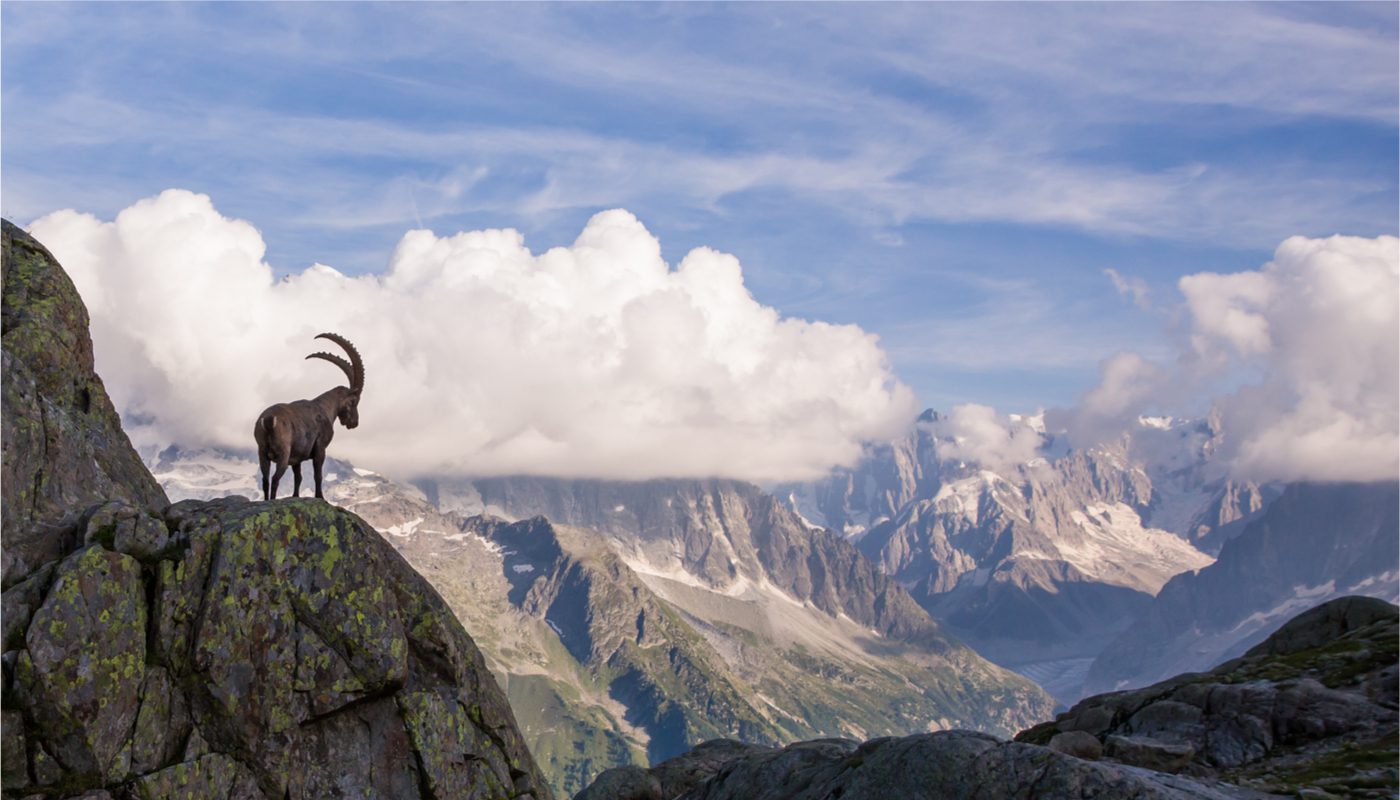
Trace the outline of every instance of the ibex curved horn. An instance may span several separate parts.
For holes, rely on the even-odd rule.
[[[350,389],[358,393],[363,389],[364,379],[364,371],[363,362],[356,348],[345,338],[337,334],[326,332],[318,335],[314,338],[325,338],[339,345],[345,349],[350,358],[349,362],[338,356],[328,353],[320,352],[307,356],[307,359],[316,358],[321,358],[337,365],[344,371],[350,381]]]

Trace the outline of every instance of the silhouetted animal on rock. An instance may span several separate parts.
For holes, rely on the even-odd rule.
[[[315,484],[315,497],[322,498],[322,471],[327,446],[333,438],[333,423],[337,418],[348,430],[358,426],[358,404],[363,386],[364,370],[360,355],[349,341],[335,333],[323,333],[314,338],[325,338],[343,347],[351,359],[347,361],[340,356],[324,352],[315,353],[306,357],[323,359],[339,366],[347,375],[351,385],[335,387],[313,399],[273,405],[262,412],[255,425],[254,434],[257,445],[265,500],[275,499],[279,482],[290,463],[294,478],[294,496],[299,496],[302,477],[300,467],[302,461],[312,459]],[[274,462],[277,468],[269,479],[269,468]]]

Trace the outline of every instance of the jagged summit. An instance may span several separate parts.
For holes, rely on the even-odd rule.
[[[43,247],[7,221],[4,225],[4,391],[3,796],[118,798],[532,797],[542,800],[551,796],[479,651],[438,594],[363,519],[313,499],[253,504],[240,498],[171,504],[136,456],[93,370],[85,313],[73,285]]]

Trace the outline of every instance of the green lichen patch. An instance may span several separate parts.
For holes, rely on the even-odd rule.
[[[148,667],[142,690],[141,703],[131,741],[132,753],[132,771],[136,774],[148,774],[179,760],[181,749],[190,733],[191,725],[183,694],[179,692],[165,669],[158,666]]]
[[[401,693],[397,699],[411,741],[418,754],[434,796],[486,800],[506,799],[514,795],[509,766],[491,740],[473,722],[469,713],[448,691],[420,691]]]
[[[32,621],[26,637],[27,650],[35,672],[31,688],[40,704],[58,716],[61,728],[78,730],[100,773],[110,779],[121,779],[129,768],[129,753],[122,757],[136,715],[145,669],[147,612],[139,564],[127,556],[92,547],[70,556],[60,567],[54,585]]]
[[[212,753],[189,762],[184,762],[138,779],[134,784],[136,795],[144,800],[207,800],[211,798],[262,797],[252,774],[247,767],[230,757],[219,753]]]

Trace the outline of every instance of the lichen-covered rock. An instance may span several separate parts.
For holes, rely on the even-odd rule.
[[[138,797],[320,797],[548,798],[547,790],[514,724],[512,712],[477,650],[438,595],[364,521],[317,499],[262,502],[181,503],[166,516],[176,522],[171,548],[153,564],[110,550],[120,538],[101,534],[62,561],[6,672],[6,697],[16,700],[18,714],[7,713],[5,748],[22,766],[7,765],[5,793],[124,786]]]
[[[24,734],[24,725],[22,715],[17,711],[5,709],[0,717],[0,738],[3,742],[0,752],[0,786],[5,790],[21,790],[29,784],[27,769],[28,762],[27,747]]]
[[[184,696],[173,684],[166,669],[159,666],[148,666],[142,689],[141,703],[132,737],[132,773],[143,774],[155,771],[163,765],[177,761],[191,732],[192,726]]]
[[[307,798],[551,798],[517,728],[511,710],[473,642],[436,592],[364,520],[317,499],[254,503],[240,498],[170,505],[132,450],[93,371],[84,311],[70,282],[41,246],[6,222],[4,226],[4,511],[3,798]]]
[[[84,515],[84,543],[97,543],[116,551],[130,555],[142,561],[155,561],[173,546],[173,541],[163,520],[151,513],[138,510],[123,500],[114,500],[95,506]]]
[[[3,319],[3,409],[0,414],[5,501],[0,510],[5,542],[0,558],[3,587],[10,587],[41,566],[67,555],[82,532],[76,529],[78,514],[94,503],[120,498],[138,509],[156,511],[168,504],[165,494],[141,462],[120,425],[120,421],[94,368],[87,313],[73,284],[43,245],[9,222],[3,220],[3,282],[0,315]]]
[[[98,776],[107,781],[119,780],[130,768],[130,733],[136,718],[145,669],[147,608],[139,563],[129,557],[94,546],[69,556],[58,568],[56,581],[31,622],[25,638],[31,667],[18,677],[32,703],[27,710],[43,725],[36,735],[67,771]]]
[[[221,754],[208,754],[192,761],[178,764],[142,777],[135,782],[136,795],[143,800],[203,800],[210,798],[233,800],[259,800],[263,797],[252,774],[240,762]]]

